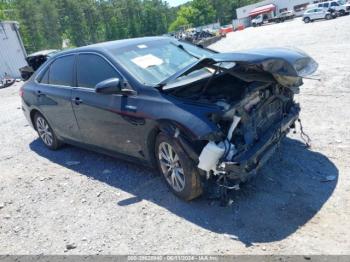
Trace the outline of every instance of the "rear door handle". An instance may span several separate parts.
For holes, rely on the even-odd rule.
[[[78,97],[76,97],[71,100],[77,105],[81,104],[83,101],[84,100],[82,100]]]
[[[136,112],[137,111],[137,107],[135,106],[130,105],[126,105],[125,108],[127,111]]]

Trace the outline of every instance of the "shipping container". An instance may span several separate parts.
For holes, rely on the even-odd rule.
[[[19,68],[23,67],[23,66],[27,65],[26,59],[26,53],[19,31],[19,26],[18,22],[12,21],[2,21],[0,24],[0,78],[4,78],[5,74],[11,77],[16,78],[20,78],[20,73]]]

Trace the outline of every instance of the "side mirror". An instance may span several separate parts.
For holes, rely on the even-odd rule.
[[[109,78],[111,79],[107,79],[99,83],[95,86],[95,91],[96,93],[107,94],[116,94],[121,93],[121,82],[119,78]]]

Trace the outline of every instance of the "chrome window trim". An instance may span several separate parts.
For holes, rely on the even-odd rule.
[[[56,85],[48,84],[43,84],[38,81],[38,77],[42,75],[40,74],[49,67],[55,61],[60,58],[68,56],[75,56],[75,58],[80,54],[91,54],[99,56],[107,62],[120,76],[123,80],[127,80],[126,79],[122,73],[117,69],[115,65],[110,62],[110,60],[103,55],[97,52],[91,51],[80,51],[82,52],[77,52],[59,55],[52,61],[46,66],[40,69],[40,70],[37,74],[34,80],[35,83],[41,85],[55,86],[58,87],[75,89],[92,90],[93,90],[93,88],[83,87],[78,86],[78,82],[77,84],[76,82],[77,86]],[[75,69],[77,65],[75,62]]]

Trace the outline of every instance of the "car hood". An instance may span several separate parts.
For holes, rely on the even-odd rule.
[[[202,68],[220,66],[218,64],[226,62],[234,62],[235,66],[231,67],[230,69],[224,68],[223,69],[229,72],[234,72],[238,67],[249,68],[255,67],[272,75],[277,82],[284,86],[290,86],[301,85],[302,81],[302,78],[312,74],[317,70],[318,65],[312,58],[302,51],[294,49],[284,48],[264,48],[262,49],[253,49],[239,52],[221,53],[216,53],[208,57],[202,58],[161,82],[159,86],[163,86],[172,81],[182,76]]]
[[[47,59],[57,53],[60,50],[53,49],[51,50],[44,50],[36,52],[31,54],[26,57],[26,60],[28,64],[34,71],[38,69]]]

